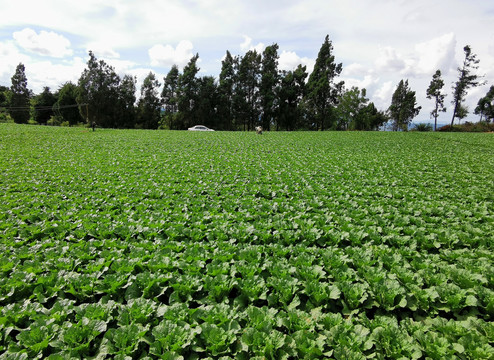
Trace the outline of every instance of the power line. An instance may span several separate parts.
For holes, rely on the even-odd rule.
[[[0,107],[0,111],[6,111],[11,112],[32,110],[39,111],[57,111],[61,109],[73,108],[76,107],[85,106],[89,105],[85,103],[83,104],[63,105],[55,107],[51,106],[29,106],[7,107]]]

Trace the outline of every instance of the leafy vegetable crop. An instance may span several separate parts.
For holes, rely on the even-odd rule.
[[[105,130],[88,132],[80,128],[56,128],[0,124],[0,357],[7,359],[76,359],[80,358],[153,359],[492,359],[494,355],[494,207],[493,203],[494,145],[492,134],[426,133],[267,133],[259,137],[252,133],[206,133]]]

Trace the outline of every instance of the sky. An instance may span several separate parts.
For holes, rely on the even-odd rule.
[[[34,0],[0,0],[0,85],[9,86],[17,65],[24,63],[29,88],[38,94],[47,85],[54,92],[66,81],[77,82],[89,58],[89,50],[115,68],[120,75],[129,74],[138,77],[138,89],[148,72],[156,74],[161,83],[173,64],[182,69],[194,54],[199,53],[200,76],[207,75],[219,76],[222,61],[228,49],[233,56],[242,56],[252,48],[261,53],[265,47],[276,43],[279,47],[279,70],[292,70],[299,64],[306,65],[310,73],[326,34],[332,43],[335,61],[342,64],[343,70],[338,80],[343,80],[347,89],[353,86],[366,89],[368,98],[382,111],[389,107],[392,95],[400,80],[408,80],[422,110],[413,122],[428,122],[435,102],[426,98],[426,91],[436,70],[441,70],[445,86],[447,112],[441,115],[439,122],[450,123],[452,114],[452,85],[459,78],[457,69],[464,61],[464,45],[469,45],[480,61],[477,74],[482,75],[486,85],[470,90],[465,102],[470,112],[466,120],[478,122],[478,115],[473,114],[476,104],[494,82],[494,0],[230,0]]]

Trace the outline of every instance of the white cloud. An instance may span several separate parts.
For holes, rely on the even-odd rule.
[[[70,48],[71,45],[69,40],[63,36],[52,31],[48,32],[43,30],[38,34],[32,28],[26,28],[24,29],[13,33],[13,37],[19,45],[21,47],[27,50],[40,55],[60,58],[71,55],[74,53]]]
[[[379,72],[401,72],[405,69],[406,65],[404,58],[404,56],[397,52],[393,47],[388,46],[386,47],[380,47],[380,56],[376,59],[375,64],[376,67]]]
[[[347,77],[356,76],[364,76],[368,74],[369,70],[364,65],[357,63],[353,63],[343,67],[342,76],[349,76]]]
[[[77,82],[86,65],[84,59],[77,57],[68,62],[64,63],[54,63],[48,60],[44,61],[31,62],[26,65],[26,75],[28,82],[28,88],[32,90],[36,93],[40,93],[45,86],[49,86],[52,92],[56,91],[62,84],[68,81],[75,83]]]
[[[120,58],[120,54],[114,50],[113,51],[112,47],[105,43],[101,42],[90,42],[86,47],[86,53],[90,50],[94,53],[97,58],[101,57],[109,59],[116,59]]]
[[[294,70],[299,64],[307,66],[307,71],[310,75],[314,66],[315,60],[305,57],[301,57],[296,54],[296,52],[283,50],[279,56],[279,70]]]
[[[450,70],[454,68],[455,51],[456,45],[456,38],[454,33],[449,33],[428,41],[419,43],[414,46],[414,52],[404,55],[398,52],[395,48],[389,46],[380,48],[380,54],[375,62],[376,69],[380,72],[391,72],[412,77],[431,76],[437,69],[441,69],[444,74],[449,73]]]
[[[4,42],[0,42],[0,84],[4,86],[10,86],[11,82],[11,78],[15,72],[16,66],[20,63],[26,64],[29,60],[29,57],[20,53],[18,48],[15,45],[13,41],[6,41]]]
[[[252,45],[252,40],[253,39],[246,35],[244,35],[244,42],[240,44],[240,50],[244,52],[256,50],[258,54],[259,53],[262,53],[266,47],[264,43],[261,42],[256,45]]]
[[[173,65],[176,65],[181,67],[185,66],[194,55],[192,51],[193,45],[190,41],[186,40],[181,40],[178,44],[175,49],[170,45],[156,45],[149,49],[148,52],[152,67],[153,66],[158,66],[169,67]]]
[[[375,91],[371,99],[371,100],[375,102],[376,106],[379,108],[386,108],[388,107],[391,100],[394,89],[393,82],[391,81],[387,81],[382,84],[380,88]]]
[[[426,42],[423,42],[415,45],[415,56],[411,57],[407,62],[407,67],[405,70],[405,74],[409,74],[413,76],[431,76],[438,68],[445,74],[454,68],[454,64],[456,43],[456,38],[454,33],[449,33]]]
[[[371,74],[367,74],[369,75],[366,75],[362,78],[342,78],[345,82],[345,88],[350,89],[353,87],[357,87],[360,89],[368,89],[377,85],[378,84],[380,79]]]

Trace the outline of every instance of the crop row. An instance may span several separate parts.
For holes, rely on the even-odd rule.
[[[185,356],[205,352],[209,355],[238,354],[248,358],[254,355],[281,358],[286,355],[317,358],[332,350],[347,352],[356,358],[397,351],[385,336],[379,341],[382,332],[403,334],[400,353],[402,357],[419,358],[423,352],[434,358],[455,354],[459,356],[464,351],[485,359],[493,354],[494,327],[490,321],[494,312],[492,253],[488,251],[451,250],[439,256],[403,249],[399,252],[385,245],[355,248],[260,245],[241,245],[225,242],[190,243],[170,241],[90,240],[84,242],[74,240],[34,243],[28,253],[23,246],[6,250],[1,260],[1,321],[5,336],[2,346],[12,352],[24,349],[30,358],[36,355],[93,356],[105,354],[131,354],[140,346],[140,352],[157,355],[167,352]],[[256,343],[277,337],[278,348],[256,348]],[[128,342],[139,335],[143,341],[120,345],[121,336],[128,336]],[[178,343],[166,341],[158,336],[182,336]],[[457,346],[451,349],[445,345],[452,342]],[[121,331],[136,332],[132,336]]]
[[[489,359],[494,357],[494,263],[492,235],[494,231],[492,182],[494,145],[489,134],[282,133],[271,134],[122,131],[28,127],[0,124],[0,344],[0,357],[16,359],[130,358],[293,359],[406,359]]]

